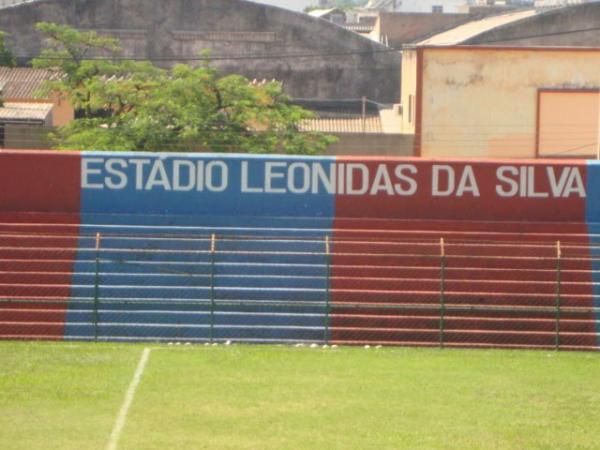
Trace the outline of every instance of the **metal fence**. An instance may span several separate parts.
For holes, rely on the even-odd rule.
[[[590,244],[588,236],[566,236],[564,241],[548,241],[538,236],[507,236],[483,239],[475,233],[448,237],[375,236],[367,232],[335,232],[331,235],[307,234],[301,237],[281,229],[276,236],[250,233],[243,235],[220,232],[201,234],[160,234],[150,231],[143,233],[96,232],[92,233],[0,232],[0,339],[62,339],[104,341],[307,343],[349,345],[409,345],[451,347],[491,347],[569,349],[599,349],[600,307],[597,278],[600,273],[600,248]]]

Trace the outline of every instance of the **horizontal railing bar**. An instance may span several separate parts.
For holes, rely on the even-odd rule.
[[[447,316],[445,320],[452,321],[475,322],[494,322],[503,323],[508,321],[512,323],[543,323],[554,324],[557,320],[553,318],[484,317],[472,316]],[[233,316],[268,317],[291,317],[295,318],[320,317],[325,317],[326,313],[275,312],[221,311],[216,310],[215,314],[221,316]],[[97,311],[102,314],[121,314],[126,313],[132,315],[195,315],[199,316],[209,315],[211,311],[191,311],[139,310],[105,309],[101,308]],[[330,313],[331,317],[343,319],[394,320],[440,320],[435,316],[410,315],[403,316],[361,315]],[[32,317],[41,314],[56,314],[63,315],[65,311],[54,309],[35,309],[12,308],[5,310],[16,313],[31,313]],[[600,323],[599,319],[575,319],[561,318],[560,323],[573,325],[580,324],[591,325]],[[75,309],[69,308],[69,314],[89,314],[91,309]],[[491,312],[484,309],[477,309],[482,312]]]
[[[555,313],[556,308],[552,306],[491,305],[463,304],[458,305],[450,303],[444,306],[446,311],[462,311],[490,313],[499,312]],[[421,310],[440,311],[440,305],[432,303],[422,303],[400,304],[377,303],[338,302],[329,304],[333,309],[342,308],[361,310],[367,309],[396,310],[400,311]],[[314,308],[327,306],[325,301],[291,301],[269,300],[216,300],[215,305],[220,306],[262,306],[287,307],[307,307]],[[152,299],[114,298],[112,299],[104,299],[101,303],[131,305],[139,304],[154,305],[210,305],[210,299],[164,299],[156,298]],[[0,304],[20,303],[41,304],[54,304],[69,307],[69,299],[60,301],[47,299],[37,300],[26,300],[22,299],[6,300],[0,299]],[[574,306],[561,307],[561,312],[575,314],[585,314],[600,313],[600,307]],[[70,302],[93,304],[93,297],[75,299]]]
[[[434,334],[439,333],[439,329],[435,327],[431,328],[404,328],[366,327],[349,327],[331,326],[330,329],[334,331],[351,331],[358,332],[367,331],[377,333],[389,333],[393,332],[423,334],[430,333]],[[475,329],[477,330],[444,328],[444,332],[449,332],[459,334],[479,334],[488,335],[492,334],[501,335],[521,335],[544,336],[556,336],[555,330],[548,331],[522,330],[487,330]],[[566,336],[572,335],[579,336],[596,336],[596,332],[565,332],[561,331],[560,334]]]
[[[176,337],[154,336],[148,337],[114,336],[103,337],[98,336],[97,340],[104,342],[112,341],[115,342],[175,342],[200,342],[207,343],[211,342],[211,338],[193,337]],[[312,339],[294,339],[272,338],[241,338],[237,337],[233,339],[231,338],[220,338],[214,337],[213,343],[219,342],[224,343],[228,341],[238,343],[262,343],[293,344],[302,343],[307,344],[322,343],[322,340]],[[65,340],[93,340],[93,337],[65,336]]]
[[[319,227],[256,227],[206,226],[140,225],[95,224],[91,223],[85,224],[61,222],[57,223],[40,222],[36,223],[15,221],[16,222],[6,222],[0,225],[35,227],[43,228],[54,227],[80,229],[91,229],[95,232],[104,229],[119,229],[126,228],[142,230],[152,229],[169,230],[206,230],[207,234],[220,230],[232,231],[236,230],[283,231],[288,230],[292,232],[301,231],[331,231],[331,228]],[[492,231],[459,231],[442,232],[438,230],[426,230],[402,227],[390,227],[386,228],[354,228],[349,230],[345,228],[333,228],[333,232],[350,232],[358,234],[394,234],[399,235],[417,233],[422,235],[431,234],[438,236],[442,234],[470,235],[511,236],[519,237],[526,236],[535,236],[546,237],[550,240],[555,240],[556,232],[532,232]],[[412,223],[416,221],[408,219],[396,219],[392,220],[386,219],[386,224],[395,223]],[[587,233],[572,233],[559,233],[563,236],[587,238]],[[497,221],[470,221],[469,223],[484,225],[489,224],[499,225]],[[564,222],[530,222],[531,225],[539,224],[548,225],[564,225]],[[505,225],[523,225],[518,221],[501,221]],[[458,221],[449,221],[429,220],[433,224],[437,223],[444,224]],[[147,214],[147,218],[163,216],[156,214]],[[342,217],[338,220],[355,220],[355,218],[347,217]],[[373,219],[373,223],[381,222],[381,220]],[[600,234],[593,233],[592,236],[600,236]]]
[[[548,323],[553,324],[557,321],[555,317],[544,318],[502,317],[488,317],[466,316],[446,316],[444,320],[451,321],[463,321],[486,322],[498,322],[503,323],[507,321],[521,323]],[[361,314],[349,314],[331,313],[331,316],[342,319],[358,319],[381,320],[404,320],[408,319],[413,320],[439,320],[439,317],[434,315],[407,315],[403,316],[393,315]],[[600,323],[600,319],[577,319],[561,318],[559,322],[567,324],[587,324]]]
[[[110,248],[100,248],[99,253],[151,254],[177,254],[198,255],[211,254],[210,249],[204,250],[160,249]],[[464,254],[454,255],[445,255],[448,260],[456,259],[491,260],[553,262],[557,257],[545,256],[513,256],[491,255],[470,255]],[[220,250],[215,253],[222,255],[261,256],[318,256],[323,257],[327,256],[325,252],[291,251],[248,251]],[[28,252],[34,251],[40,253],[59,252],[70,253],[97,253],[96,248],[62,247],[0,247],[0,252],[5,251]],[[334,251],[330,254],[334,257],[379,257],[416,258],[437,259],[440,255],[411,253],[362,253],[350,252],[346,253]],[[570,257],[561,257],[562,261],[579,261],[600,262],[600,257]],[[135,260],[109,260],[104,260],[123,263],[139,263]],[[3,258],[10,261],[11,259]]]

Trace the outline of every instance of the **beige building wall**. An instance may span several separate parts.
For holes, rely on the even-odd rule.
[[[576,129],[554,136],[546,128],[540,137],[540,106],[544,90],[556,90],[577,92],[596,89],[600,86],[600,50],[587,49],[549,48],[438,47],[422,49],[422,72],[416,63],[416,79],[422,83],[422,96],[418,103],[421,107],[415,130],[416,152],[425,157],[533,158],[538,156],[539,144],[543,143],[542,154],[565,152],[582,144]],[[566,126],[580,120],[587,114],[595,118],[587,124],[597,121],[597,107],[594,111],[588,97],[584,106],[573,99],[570,109],[587,108],[588,113],[559,118],[570,121],[552,125],[556,129],[567,130]],[[408,79],[406,88],[417,94],[417,89]],[[575,156],[566,152],[561,156]]]
[[[415,134],[415,126],[417,99],[417,87],[418,61],[416,50],[404,50],[403,54],[401,80],[401,104],[402,108],[401,121],[401,132],[408,134]]]
[[[52,125],[56,127],[62,126],[67,124],[74,120],[74,110],[70,102],[66,99],[62,98],[57,94],[52,94],[51,99],[54,105],[52,116],[53,121]]]

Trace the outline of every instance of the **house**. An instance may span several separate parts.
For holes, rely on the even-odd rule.
[[[572,47],[516,47],[494,46],[440,46],[422,45],[404,49],[402,67],[402,131],[415,137],[414,150],[415,156],[434,157],[536,158],[541,157],[596,157],[599,150],[598,139],[600,128],[600,48]]]
[[[45,148],[49,146],[47,135],[50,128],[67,124],[74,119],[74,111],[69,101],[58,95],[40,96],[44,82],[54,79],[57,75],[53,72],[39,69],[0,67],[0,82],[2,102],[0,109],[0,147],[21,148]]]
[[[49,81],[56,78],[56,73],[49,70],[41,69],[35,69],[24,67],[0,67],[0,86],[2,89],[1,94],[2,98],[5,103],[36,104],[51,104],[51,118],[48,124],[50,126],[58,126],[65,125],[74,119],[74,111],[69,101],[55,94],[46,97],[40,96],[44,82]],[[32,110],[35,108],[28,108]]]

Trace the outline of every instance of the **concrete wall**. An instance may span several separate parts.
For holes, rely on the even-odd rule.
[[[391,156],[400,157],[413,156],[414,140],[414,135],[398,134],[342,134],[336,135],[339,139],[337,143],[331,145],[326,152],[327,155],[344,156]]]
[[[600,46],[600,34],[597,29],[600,18],[600,3],[595,2],[550,10],[527,19],[522,20],[512,24],[496,28],[464,42],[466,44],[481,44],[492,43],[496,45],[507,44],[513,46]]]
[[[238,59],[214,61],[215,65],[225,72],[240,73],[250,78],[275,78],[284,82],[286,92],[295,97],[316,98],[357,98],[363,96],[383,102],[395,102],[398,98],[400,55],[387,51],[384,46],[328,22],[290,11],[240,0],[39,0],[10,8],[0,10],[0,29],[9,32],[15,54],[19,56],[36,56],[42,47],[41,37],[34,29],[35,23],[42,21],[65,23],[78,28],[96,30],[120,39],[125,50],[124,56],[162,60],[162,64],[172,64],[183,58],[197,57],[201,50],[210,50],[215,57],[224,55]],[[283,57],[292,54],[312,55],[305,57]],[[247,59],[250,55],[264,58]]]
[[[48,137],[48,133],[54,129],[38,125],[24,124],[9,124],[4,125],[4,147],[12,149],[47,149],[51,148],[51,143]]]
[[[600,88],[600,51],[579,49],[539,49],[464,47],[423,48],[423,71],[415,74],[422,84],[421,128],[416,128],[417,144],[422,156],[439,157],[531,158],[536,156],[536,135],[538,128],[538,92],[543,89],[582,90]],[[565,150],[572,147],[565,139]],[[560,127],[569,124],[556,124]]]

